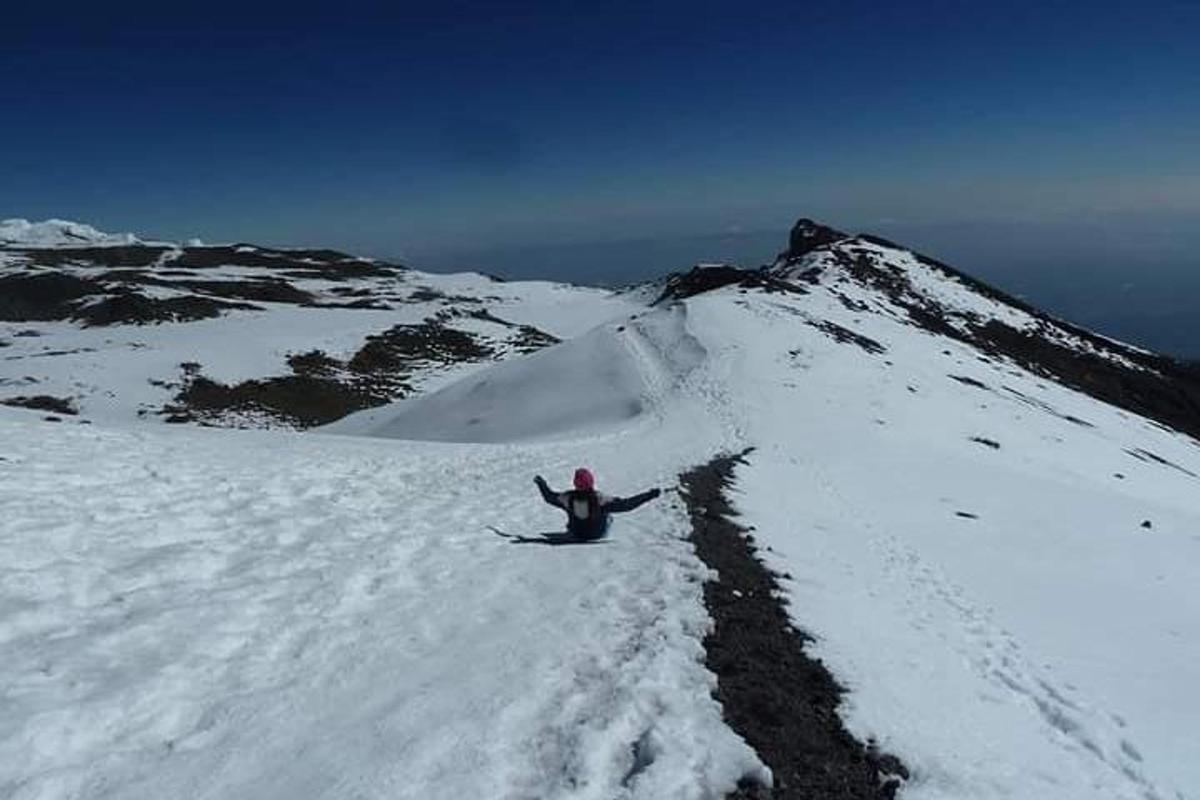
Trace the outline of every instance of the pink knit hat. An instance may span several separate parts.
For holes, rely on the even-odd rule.
[[[594,475],[586,468],[577,468],[574,474],[574,486],[576,490],[585,491],[589,491],[594,489]]]

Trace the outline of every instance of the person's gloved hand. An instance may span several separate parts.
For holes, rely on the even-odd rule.
[[[661,494],[661,490],[658,488],[654,488],[650,490],[650,498],[658,498]]]
[[[542,487],[546,483],[543,477],[537,474],[534,479],[535,484]]]

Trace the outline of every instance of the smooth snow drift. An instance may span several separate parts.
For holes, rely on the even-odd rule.
[[[611,326],[606,326],[559,346],[507,362],[488,370],[474,374],[434,392],[390,406],[364,411],[326,427],[326,431],[416,440],[472,442],[506,442],[599,431],[636,417],[643,409],[647,392],[632,356]]]

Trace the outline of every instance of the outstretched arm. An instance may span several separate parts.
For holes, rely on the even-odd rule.
[[[534,480],[545,502],[558,508],[562,508],[562,502],[559,495],[551,490],[544,479],[539,474]]]
[[[659,496],[661,492],[658,488],[654,488],[642,493],[626,498],[615,498],[611,500],[603,506],[603,511],[610,513],[618,513],[630,511]]]

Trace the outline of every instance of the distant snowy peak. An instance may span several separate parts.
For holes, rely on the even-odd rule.
[[[131,233],[110,234],[82,223],[58,219],[51,219],[39,222],[31,222],[23,218],[0,220],[0,247],[64,247],[122,245],[130,245],[140,243],[139,239]]]

